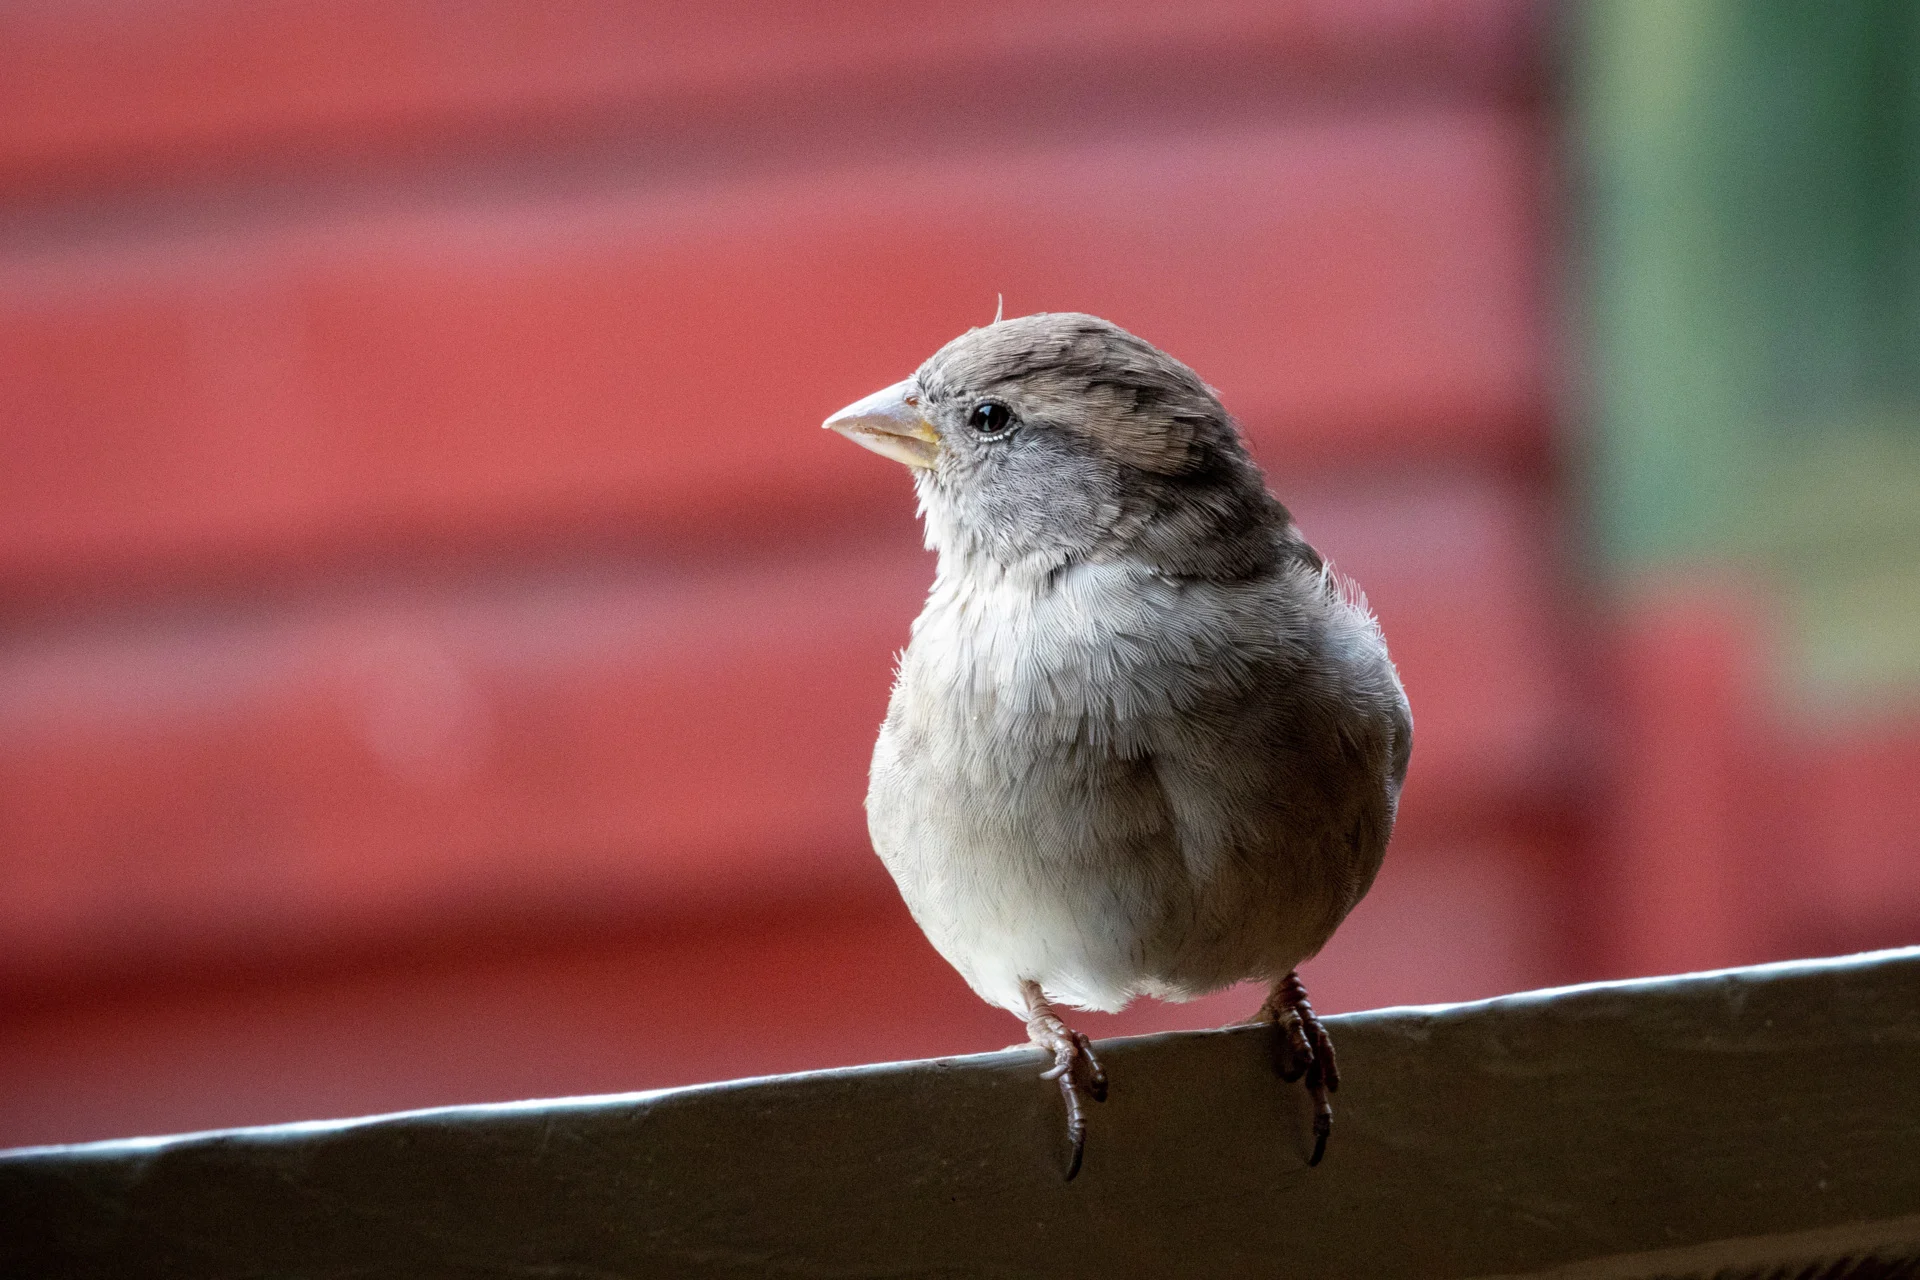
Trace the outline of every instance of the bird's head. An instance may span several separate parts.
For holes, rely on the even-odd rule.
[[[1049,313],[1001,321],[962,334],[930,357],[913,376],[834,413],[823,425],[912,468],[931,546],[947,557],[1046,572],[1075,561],[1136,557],[1167,573],[1232,577],[1251,571],[1272,556],[1273,532],[1287,524],[1286,513],[1268,494],[1232,420],[1211,390],[1185,365],[1115,325],[1082,313]]]

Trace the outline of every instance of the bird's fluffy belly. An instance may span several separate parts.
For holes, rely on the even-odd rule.
[[[1263,598],[1250,601],[1109,566],[1086,565],[1041,589],[1014,581],[940,581],[917,625],[876,751],[867,811],[876,847],[928,937],[983,998],[1019,1012],[1021,979],[1037,979],[1050,997],[1088,1008],[1119,1009],[1135,994],[1185,998],[1247,978],[1276,979],[1318,948],[1372,871],[1349,866],[1379,853],[1348,848],[1349,815],[1330,811],[1290,770],[1299,753],[1272,736],[1299,719],[1296,693],[1274,689],[1285,626]]]
[[[1123,1006],[1148,977],[1149,945],[1164,930],[1168,906],[1186,895],[1165,816],[1128,778],[1127,762],[995,752],[1007,770],[997,776],[951,770],[932,760],[902,761],[883,734],[875,769],[909,784],[890,793],[906,803],[869,802],[875,843],[929,939],[984,998],[1018,1012],[1023,1007],[1018,982],[1028,976],[1040,981],[1051,996],[1085,1007],[1113,1009]]]

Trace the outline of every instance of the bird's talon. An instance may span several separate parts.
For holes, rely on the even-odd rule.
[[[1063,1181],[1072,1181],[1080,1171],[1084,1157],[1085,1137],[1084,1128],[1077,1131],[1070,1128],[1069,1133],[1071,1148],[1070,1162]]]
[[[1108,1091],[1108,1078],[1093,1051],[1091,1041],[1085,1034],[1076,1031],[1072,1033],[1078,1049],[1078,1057],[1086,1066],[1088,1094],[1097,1102],[1105,1102]]]
[[[1042,1073],[1039,1078],[1059,1084],[1067,1114],[1067,1131],[1071,1152],[1066,1178],[1069,1182],[1079,1173],[1083,1161],[1087,1126],[1084,1099],[1104,1102],[1107,1092],[1107,1079],[1097,1060],[1088,1037],[1067,1027],[1055,1014],[1036,983],[1022,983],[1029,1010],[1028,1029],[1032,1044],[1053,1054],[1054,1064]]]
[[[1314,1138],[1313,1149],[1306,1163],[1308,1167],[1315,1167],[1322,1161],[1330,1134],[1330,1116],[1316,1115],[1313,1128]]]
[[[1327,1092],[1337,1091],[1340,1084],[1335,1050],[1325,1028],[1315,1019],[1315,1043],[1314,1058],[1323,1080]]]
[[[1337,1063],[1329,1034],[1313,1010],[1297,974],[1290,973],[1275,988],[1262,1008],[1262,1015],[1276,1024],[1288,1061],[1278,1070],[1282,1080],[1290,1084],[1303,1079],[1314,1107],[1312,1127],[1314,1143],[1307,1165],[1316,1167],[1323,1158],[1331,1131],[1332,1111],[1329,1095],[1339,1087]]]
[[[1077,1175],[1083,1162],[1086,1132],[1086,1121],[1079,1088],[1070,1070],[1071,1057],[1049,1074],[1057,1078],[1061,1088],[1067,1112],[1067,1128],[1071,1151],[1069,1166],[1065,1178],[1070,1181]]]

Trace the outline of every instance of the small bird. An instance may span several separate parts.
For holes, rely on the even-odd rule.
[[[1067,1025],[1057,1006],[1117,1012],[1137,995],[1184,1001],[1250,979],[1272,984],[1256,1018],[1279,1028],[1283,1079],[1305,1079],[1314,1104],[1313,1166],[1324,1154],[1338,1074],[1332,1045],[1297,975],[1371,886],[1389,839],[1411,748],[1411,713],[1379,628],[1360,594],[1309,545],[1267,486],[1216,394],[1187,366],[1118,326],[1086,314],[1047,312],[973,328],[936,352],[911,377],[844,408],[823,425],[910,468],[937,574],[903,653],[872,763],[866,807],[872,842],[926,936],[983,999],[1023,1018],[1065,1100],[1072,1180],[1085,1153],[1086,1099],[1105,1100],[1108,1082],[1086,1036]]]

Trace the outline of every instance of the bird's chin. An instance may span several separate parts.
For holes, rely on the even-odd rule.
[[[934,467],[938,459],[940,449],[938,443],[914,436],[903,435],[877,427],[862,425],[835,426],[846,439],[916,470],[928,470]]]

